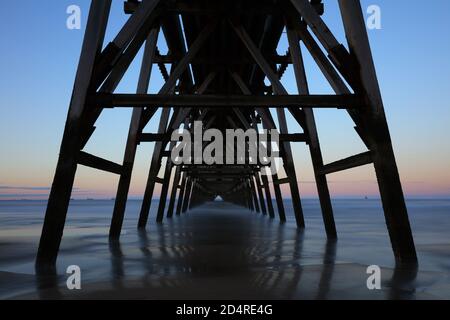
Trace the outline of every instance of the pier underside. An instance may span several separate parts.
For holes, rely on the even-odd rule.
[[[162,187],[154,219],[160,224],[176,215],[181,215],[220,197],[226,202],[255,211],[265,218],[287,222],[286,197],[292,199],[292,210],[296,225],[302,231],[306,226],[291,143],[306,143],[309,147],[320,203],[326,239],[334,242],[338,237],[326,175],[370,164],[374,166],[390,238],[396,260],[400,263],[416,263],[417,259],[406,208],[360,3],[356,0],[338,0],[347,41],[346,45],[340,43],[322,20],[324,8],[321,0],[197,1],[169,1],[149,0],[125,2],[125,13],[130,17],[115,38],[109,42],[104,39],[112,0],[92,2],[68,117],[39,247],[37,266],[51,266],[56,263],[77,167],[83,165],[116,174],[119,179],[109,234],[110,243],[116,243],[121,235],[136,152],[141,143],[154,143],[145,191],[136,225],[141,231],[147,227],[157,184]],[[229,129],[275,130],[280,138],[277,147],[282,165],[279,171],[267,171],[267,165],[258,161],[252,163],[246,154],[244,163],[231,164],[195,162],[177,164],[171,155],[178,142],[171,140],[172,133],[181,128],[191,133],[199,121],[202,130],[213,129],[222,133]],[[314,108],[342,109],[352,119],[356,131],[368,150],[332,163],[324,164],[314,116]],[[105,108],[132,108],[133,112],[123,162],[118,164],[82,151],[94,132],[97,119]],[[302,54],[303,47],[307,50],[335,92],[331,95],[317,95],[310,92]],[[143,54],[139,79],[134,93],[118,94],[115,90],[141,49]],[[288,67],[292,67],[296,82],[297,94],[289,94],[282,81]],[[157,94],[150,94],[152,71],[157,70],[165,81]],[[299,132],[290,132],[286,118],[288,112],[303,130]],[[148,132],[147,124],[158,115],[159,123],[157,132]],[[281,55],[277,50],[282,39],[287,40],[289,50]],[[290,194],[283,195],[280,188],[286,184]],[[167,50],[158,47],[163,38]]]

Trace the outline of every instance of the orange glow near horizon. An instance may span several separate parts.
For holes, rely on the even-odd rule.
[[[411,157],[400,156],[398,158],[399,168],[403,185],[403,189],[406,197],[450,197],[450,172],[444,169],[444,159],[436,157],[427,160],[434,163],[427,165],[425,159],[410,161]],[[0,200],[35,199],[47,199],[52,180],[53,164],[47,164],[40,170],[34,170],[26,166],[18,172],[13,168],[1,168],[2,172],[0,184]],[[373,166],[367,166],[327,176],[332,197],[379,197],[379,193]],[[73,199],[111,199],[115,197],[118,180],[117,176],[80,166],[78,170],[72,195]],[[305,154],[299,154],[296,168],[301,196],[305,198],[317,198],[317,191],[311,164],[305,160]],[[144,151],[137,160],[130,189],[130,198],[142,198],[148,174],[148,150]],[[286,198],[290,198],[290,190],[286,184],[282,188],[283,194]],[[160,187],[158,184],[155,190],[155,197],[159,197]],[[282,172],[279,177],[284,177]]]

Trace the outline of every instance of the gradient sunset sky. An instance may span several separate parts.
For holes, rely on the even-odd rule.
[[[47,199],[56,164],[81,46],[90,1],[86,0],[0,1],[0,35],[1,39],[0,80],[0,199]],[[369,31],[375,61],[405,194],[409,197],[450,197],[450,33],[450,0],[434,0],[429,2],[400,0],[363,0],[363,9],[373,4],[380,6],[382,11],[382,29]],[[353,130],[353,124],[346,112],[341,110],[316,110],[316,118],[325,162],[330,162],[364,151],[363,145]],[[98,129],[86,148],[87,152],[121,163],[131,114],[131,110],[106,110],[97,124]],[[334,197],[365,196],[378,197],[378,191],[372,165],[329,176],[330,188]],[[113,198],[118,180],[116,176],[79,166],[73,198]],[[308,148],[303,144],[294,144],[297,172],[302,195],[306,197],[314,197],[316,192]],[[153,144],[139,145],[131,190],[131,197],[141,197],[144,188]],[[311,93],[332,93],[331,89],[308,54],[304,49]],[[324,19],[340,41],[346,45],[336,0],[325,0],[326,12]],[[127,18],[122,12],[123,0],[114,0],[106,42],[110,41]],[[119,87],[118,92],[135,93],[141,52]],[[82,30],[70,30],[66,29],[67,7],[74,4],[82,8]],[[152,92],[157,92],[163,83],[158,71],[154,69],[150,86]],[[296,93],[294,80],[290,68],[283,81],[289,92]],[[157,123],[154,119],[147,128],[146,132],[155,132]],[[278,51],[284,55],[287,47],[284,38]],[[292,119],[288,118],[291,130],[300,129]],[[167,50],[161,36],[159,47],[164,54]]]

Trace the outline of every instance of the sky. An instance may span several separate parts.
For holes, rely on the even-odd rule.
[[[52,182],[72,89],[90,2],[86,0],[0,1],[0,4],[0,131],[0,200],[15,199],[46,199]],[[450,88],[450,0],[434,0],[426,4],[415,0],[362,0],[364,10],[373,4],[381,8],[381,30],[368,30],[397,160],[405,194],[409,197],[450,197]],[[349,116],[343,110],[317,110],[315,114],[324,158],[327,163],[365,151],[355,132]],[[122,161],[131,114],[129,110],[106,110],[97,123],[98,128],[85,150],[91,153],[119,163]],[[373,166],[367,166],[328,176],[333,197],[378,197],[378,191]],[[79,166],[73,194],[73,198],[114,198],[118,178],[110,174]],[[305,145],[295,144],[293,148],[301,194],[306,197],[316,197],[316,192],[309,153]],[[143,195],[153,144],[139,146],[130,194],[131,198]],[[309,55],[304,51],[311,93],[333,93]],[[325,0],[326,13],[323,18],[340,42],[346,45],[336,0]],[[109,42],[127,19],[122,10],[122,0],[114,0],[105,43]],[[118,88],[117,92],[134,93],[136,88],[141,52]],[[80,5],[82,16],[82,30],[70,30],[66,28],[67,8],[71,5]],[[296,93],[292,72],[289,68],[282,82],[290,93]],[[162,85],[161,78],[156,69],[150,82],[151,92],[157,92]],[[145,132],[155,132],[157,123],[153,119]],[[288,115],[288,123],[292,131],[300,129]],[[279,53],[286,53],[286,40],[281,39]],[[166,48],[161,36],[159,46],[164,54]]]

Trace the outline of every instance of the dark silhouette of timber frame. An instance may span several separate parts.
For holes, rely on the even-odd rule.
[[[136,151],[140,143],[155,142],[138,225],[142,230],[146,227],[156,183],[162,185],[156,219],[158,223],[196,207],[221,195],[224,200],[275,218],[276,210],[281,222],[286,220],[280,185],[289,184],[296,221],[299,228],[304,228],[305,224],[291,147],[292,142],[305,142],[309,146],[326,232],[329,239],[336,239],[337,235],[327,180],[329,174],[368,164],[374,165],[393,251],[397,262],[417,263],[416,253],[379,87],[360,2],[356,0],[338,0],[348,45],[339,43],[322,19],[324,7],[320,0],[213,0],[130,0],[125,2],[125,12],[131,16],[110,44],[103,45],[112,0],[92,1],[58,163],[48,204],[37,259],[37,265],[55,265],[62,237],[77,166],[82,165],[113,173],[120,176],[110,230],[111,241],[120,238]],[[171,162],[170,151],[175,145],[169,140],[172,130],[182,127],[190,130],[195,120],[203,120],[205,128],[256,128],[260,125],[267,129],[278,129],[281,138],[280,149],[286,177],[272,176],[276,204],[275,211],[268,177],[261,174],[262,167],[257,165],[184,165],[176,166]],[[332,163],[324,164],[313,112],[313,108],[337,108],[346,110],[355,124],[355,129],[369,151]],[[117,164],[82,151],[95,129],[95,124],[103,108],[129,108],[133,110],[123,163]],[[310,95],[300,42],[302,42],[334,90],[335,95]],[[136,94],[116,94],[115,90],[141,48],[145,48]],[[280,80],[290,64],[293,68],[299,95],[289,95]],[[156,65],[166,81],[158,94],[148,94],[151,73]],[[163,110],[159,118],[158,133],[144,133],[144,129],[159,109]],[[284,30],[288,33],[289,51],[284,55],[278,55],[276,49]],[[303,133],[289,133],[286,120],[287,110],[303,129]],[[157,44],[162,31],[169,51],[166,55],[160,54]],[[277,123],[268,109],[276,109]],[[265,77],[270,81],[270,87],[265,84]]]

